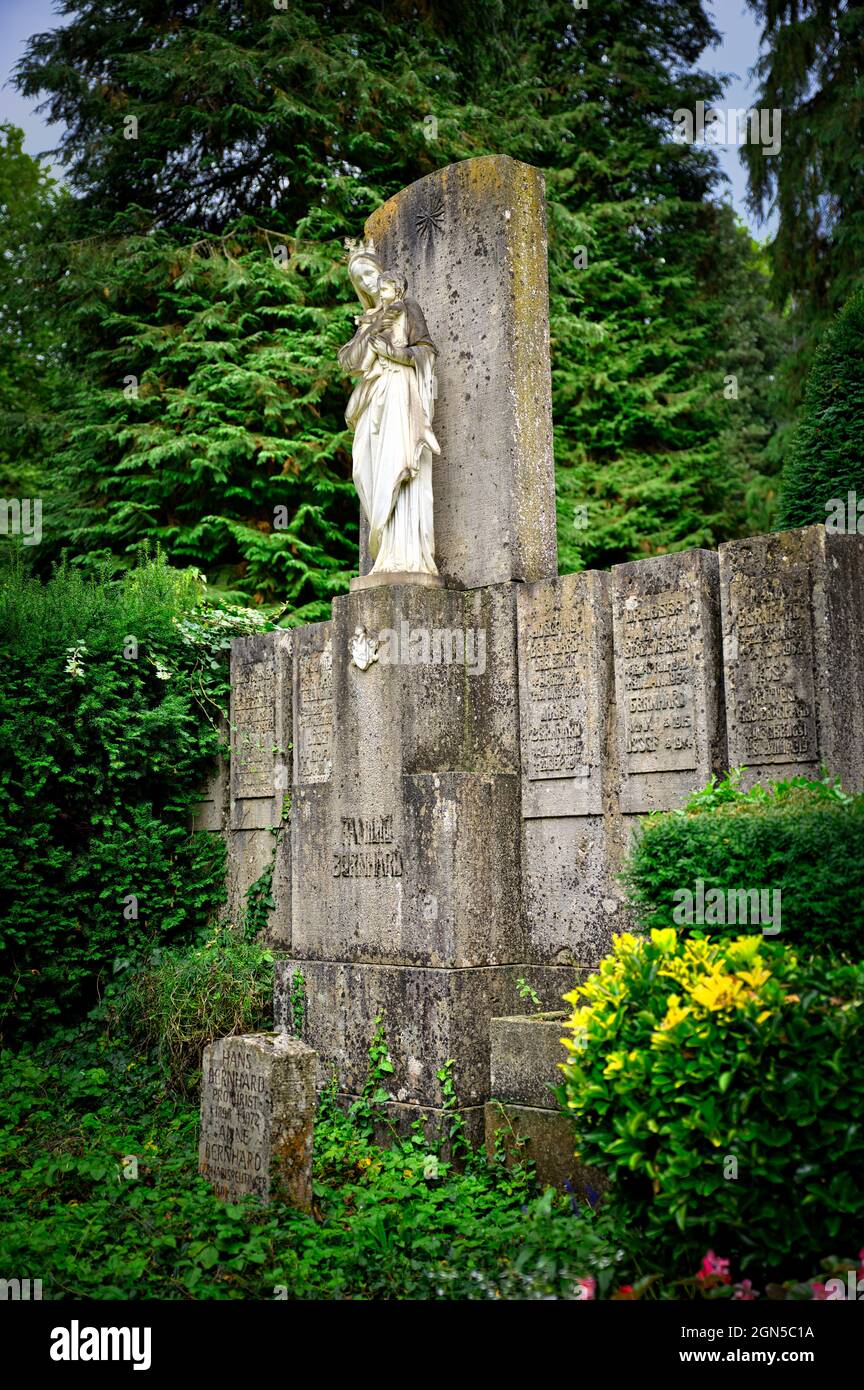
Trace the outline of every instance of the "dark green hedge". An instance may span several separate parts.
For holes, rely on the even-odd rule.
[[[780,890],[780,931],[774,939],[813,951],[822,950],[864,959],[864,796],[847,797],[829,782],[807,782],[803,779],[742,793],[732,779],[695,796],[684,811],[650,817],[632,850],[627,876],[629,892],[639,922],[646,927],[677,926],[686,933],[742,935],[752,928],[728,921],[728,898],[725,922],[681,922],[682,889],[695,893],[701,879],[707,905],[711,890]]]

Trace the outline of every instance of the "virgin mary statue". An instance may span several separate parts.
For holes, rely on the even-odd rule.
[[[432,478],[432,455],[441,452],[432,429],[434,407],[436,347],[432,344],[420,305],[408,298],[405,278],[385,270],[372,248],[355,248],[348,260],[349,275],[365,312],[357,317],[354,337],[339,350],[339,364],[348,371],[361,374],[346,409],[346,422],[353,430],[353,479],[369,529],[369,553],[373,563],[371,574],[402,572],[435,575]]]

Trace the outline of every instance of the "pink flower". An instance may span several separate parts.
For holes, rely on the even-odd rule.
[[[594,1300],[596,1292],[596,1279],[590,1276],[585,1278],[580,1278],[576,1280],[577,1298],[580,1301]]]
[[[708,1250],[703,1258],[700,1270],[696,1277],[701,1281],[710,1277],[716,1278],[723,1283],[731,1283],[731,1277],[729,1273],[730,1261],[717,1256],[713,1250]]]
[[[757,1291],[753,1289],[752,1283],[749,1279],[745,1279],[735,1285],[733,1295],[733,1301],[752,1301],[756,1300],[758,1296]]]
[[[828,1298],[826,1285],[821,1283],[813,1283],[811,1286],[811,1301],[824,1301]]]

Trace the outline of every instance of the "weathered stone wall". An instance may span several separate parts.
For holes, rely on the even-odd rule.
[[[347,1095],[361,1090],[375,1017],[382,1014],[395,1067],[393,1105],[437,1112],[443,1101],[437,1070],[453,1057],[460,1098],[470,1110],[489,1098],[489,1018],[519,1011],[516,980],[524,975],[553,1009],[578,973],[594,967],[628,920],[620,874],[631,836],[646,812],[677,807],[714,772],[745,762],[752,781],[830,766],[852,789],[864,786],[864,733],[862,645],[864,542],[856,537],[828,537],[817,528],[729,544],[717,556],[700,550],[527,585],[502,584],[464,592],[388,585],[335,599],[331,622],[235,642],[232,720],[231,882],[248,886],[273,850],[273,831],[282,813],[281,771],[293,743],[290,831],[280,843],[270,935],[286,957],[278,965],[277,1023],[288,1023],[290,978],[298,969],[306,981],[308,1038],[320,1056],[322,1079],[335,1065]]]

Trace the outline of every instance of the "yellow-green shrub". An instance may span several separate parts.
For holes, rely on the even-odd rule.
[[[864,967],[816,959],[801,963],[790,949],[755,937],[715,940],[683,939],[669,927],[650,931],[650,937],[619,936],[598,972],[566,998],[573,1004],[562,1098],[574,1118],[580,1159],[608,1171],[613,1180],[609,1201],[643,1229],[660,1261],[690,1269],[710,1245],[743,1267],[787,1274],[799,1263],[819,1259],[860,1233],[864,1220],[864,1169],[860,1160],[864,1111],[864,1014]]]

